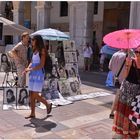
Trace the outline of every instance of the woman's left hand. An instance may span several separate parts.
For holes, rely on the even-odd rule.
[[[28,68],[25,68],[26,73],[27,72],[32,70],[32,68],[30,67],[26,67]]]
[[[25,69],[22,73],[23,75],[32,70],[33,69],[28,67],[26,68]]]

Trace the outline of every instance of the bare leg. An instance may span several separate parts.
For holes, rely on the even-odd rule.
[[[29,98],[30,96],[29,100],[30,100],[31,114],[29,116],[25,117],[25,119],[32,118],[36,117],[35,116],[35,101],[34,92],[31,92],[30,90]]]
[[[40,103],[41,102],[46,105],[47,110],[47,114],[49,114],[51,112],[52,108],[52,103],[49,104],[44,97],[41,96],[37,93],[34,94],[36,101],[37,99]]]
[[[40,102],[41,102],[47,106],[45,107],[48,107],[48,103],[45,98],[44,100],[44,97],[40,96],[39,93],[36,92],[34,96],[35,96],[35,99]]]
[[[31,94],[31,116],[35,116],[35,93],[33,91]]]

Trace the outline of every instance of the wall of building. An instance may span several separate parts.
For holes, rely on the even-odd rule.
[[[64,17],[60,17],[60,2],[52,2],[51,14],[50,19],[51,24],[62,23],[68,23],[69,21],[69,16]],[[68,9],[68,11],[69,11],[69,10]]]
[[[34,31],[36,31],[37,27],[36,29],[37,25],[37,17],[36,14],[37,16],[37,11],[35,7],[36,7],[37,3],[36,1],[32,1],[31,4],[31,29]]]

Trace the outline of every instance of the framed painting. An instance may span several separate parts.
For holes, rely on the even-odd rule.
[[[58,83],[59,83],[59,87],[60,93],[61,93],[63,97],[67,97],[71,95],[70,90],[70,86],[68,81],[66,80],[59,80]]]
[[[2,53],[0,59],[1,59],[0,72],[6,72],[7,73],[11,71],[11,64],[9,60],[7,55],[4,53]]]
[[[17,104],[17,109],[29,109],[29,93],[27,88],[17,88],[17,96],[16,100]]]
[[[14,88],[4,87],[3,92],[3,110],[16,109],[16,101],[17,93],[15,92],[17,92],[16,89],[17,88]]]
[[[71,95],[77,95],[81,94],[80,83],[78,79],[76,78],[71,78],[69,79],[68,79],[70,87]]]
[[[67,40],[62,42],[64,43],[63,44],[64,52],[75,51],[76,51],[75,42],[71,40],[72,41]]]

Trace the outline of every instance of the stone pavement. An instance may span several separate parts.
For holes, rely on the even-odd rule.
[[[6,111],[2,110],[2,104],[3,100],[2,96],[3,92],[4,91],[0,90],[0,138],[3,139],[59,139],[111,139],[112,137],[112,133],[111,129],[112,125],[112,121],[108,118],[110,111],[111,104],[114,97],[113,93],[113,89],[106,88],[103,84],[97,84],[96,80],[98,79],[96,78],[94,82],[90,81],[91,82],[84,81],[84,78],[82,78],[82,93],[101,92],[105,92],[110,93],[110,95],[101,97],[96,97],[92,99],[77,101],[74,103],[69,105],[57,107],[52,109],[52,111],[51,115],[47,116],[46,115],[46,110],[41,110],[43,109],[36,108],[36,114],[37,118],[27,120],[23,118],[28,115],[30,111],[31,110],[10,110]],[[95,75],[97,76],[97,73],[90,73],[88,74],[93,76]],[[106,74],[102,74],[100,77],[102,78],[106,76]],[[103,83],[102,79],[101,80]]]

